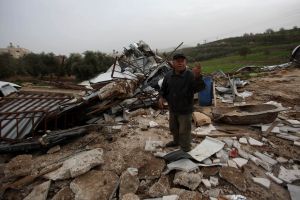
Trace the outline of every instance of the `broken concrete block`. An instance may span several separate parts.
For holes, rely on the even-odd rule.
[[[270,172],[266,172],[266,175],[272,180],[278,184],[282,184],[284,182],[275,176],[274,175],[274,174]]]
[[[228,160],[227,164],[228,164],[229,167],[233,167],[238,169],[238,167],[236,163],[237,162],[235,162],[232,160]]]
[[[152,128],[154,128],[159,126],[159,124],[154,121],[150,121],[149,123],[149,127]]]
[[[239,143],[244,144],[248,144],[247,139],[248,138],[242,137],[239,139]]]
[[[272,184],[269,182],[271,181],[265,178],[258,178],[254,177],[252,178],[254,182],[268,189],[270,188],[270,184]]]
[[[263,143],[259,141],[254,139],[255,138],[249,137],[248,140],[249,144],[253,146],[263,146]]]
[[[226,143],[226,144],[230,149],[233,145],[234,141],[232,138],[225,137],[227,138],[222,138],[222,141]]]
[[[10,160],[4,167],[4,171],[5,177],[9,178],[13,177],[26,176],[31,174],[33,167],[32,155],[28,155],[24,154],[25,155],[19,155]]]
[[[57,192],[53,198],[50,200],[73,200],[75,198],[74,194],[70,188],[69,187],[65,187],[63,188]]]
[[[152,197],[161,197],[165,195],[167,195],[169,194],[170,184],[169,180],[167,176],[161,176],[158,182],[154,183],[150,188],[148,192],[148,194]]]
[[[219,184],[219,181],[217,177],[215,177],[211,176],[210,179],[210,181],[211,185],[215,187],[216,186]]]
[[[24,198],[24,200],[46,200],[47,198],[48,192],[51,184],[51,180],[47,181],[39,185],[38,185],[35,187],[34,188],[29,195]]]
[[[261,128],[261,130],[264,134],[270,126],[266,125],[262,125]],[[280,133],[280,131],[279,127],[276,127],[276,126],[269,132],[274,133]]]
[[[246,191],[246,181],[243,175],[238,169],[231,167],[222,167],[219,172],[220,177],[233,185],[238,189],[241,191]]]
[[[206,125],[211,124],[211,120],[210,117],[209,117],[206,115],[202,113],[198,112],[193,112],[192,115],[192,117],[196,127]]]
[[[163,195],[162,200],[178,200],[179,198],[179,196],[177,195],[170,195],[166,196],[164,196]]]
[[[215,159],[214,158],[213,163],[220,163],[222,161],[219,159]]]
[[[283,139],[289,140],[294,142],[295,141],[299,141],[300,139],[300,137],[288,134],[286,134],[280,133],[282,134],[278,134],[275,136]]]
[[[278,163],[277,161],[268,156],[257,151],[253,154],[262,160],[272,165],[274,165]]]
[[[119,177],[113,172],[109,171],[101,171],[91,170],[91,171],[76,178],[70,183],[70,187],[71,189],[75,194],[75,200],[96,200],[94,199],[100,200],[104,200],[109,199],[110,196],[115,189],[117,185]]]
[[[203,163],[208,165],[212,164],[212,160],[210,158],[206,158],[208,159],[203,160]]]
[[[287,184],[291,199],[292,200],[299,200],[300,194],[300,186],[295,185]]]
[[[241,147],[241,145],[238,141],[234,140],[233,144],[233,148],[234,146],[236,149],[240,149]]]
[[[157,147],[164,147],[164,143],[161,141],[157,141],[147,140],[145,146],[145,151],[148,151],[153,152],[157,150]]]
[[[254,162],[257,166],[260,166],[264,168],[265,170],[270,171],[272,170],[272,168],[270,164],[266,162],[265,162],[262,160],[252,155],[250,155],[250,160]]]
[[[282,166],[281,165],[280,170],[278,176],[278,178],[288,183],[292,183],[293,181],[298,180],[300,179],[300,170],[289,170],[285,168]]]
[[[128,193],[136,193],[137,190],[140,184],[140,182],[138,176],[137,169],[128,168],[125,172],[124,171],[120,178],[120,197]]]
[[[124,195],[121,200],[140,200],[140,198],[136,195],[132,193],[128,193]]]
[[[202,179],[202,183],[204,184],[206,188],[210,189],[211,188],[211,184],[209,180],[207,179]]]
[[[52,154],[57,152],[60,151],[61,147],[60,149],[60,145],[57,145],[51,148],[47,151],[47,154]]]
[[[195,190],[199,185],[201,183],[202,177],[199,173],[193,173],[183,172],[181,171],[176,173],[174,178],[173,183],[179,185],[184,186],[192,190]]]
[[[239,149],[238,152],[239,156],[240,156],[245,159],[249,159],[250,157],[249,153],[248,153],[245,151],[241,149]]]
[[[231,159],[235,162],[236,162],[237,166],[240,168],[244,166],[246,163],[247,165],[248,160],[241,158],[235,158]]]
[[[300,146],[300,142],[298,141],[294,141],[294,145],[299,147]]]
[[[287,163],[288,161],[289,160],[283,157],[279,157],[275,159],[280,163]]]
[[[96,166],[104,163],[102,156],[103,156],[103,151],[101,148],[97,148],[89,151],[82,152],[70,158],[63,162],[63,166],[58,169],[43,176],[45,177],[45,178],[53,180],[60,180],[67,179],[72,177],[73,178],[83,174],[87,172],[92,168]]]
[[[291,119],[285,121],[289,122],[293,127],[300,127],[300,121]]]

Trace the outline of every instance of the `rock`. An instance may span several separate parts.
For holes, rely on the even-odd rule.
[[[248,144],[247,138],[243,137],[242,136],[239,140],[240,143],[243,144]]]
[[[299,147],[300,146],[300,142],[298,141],[294,141],[294,145]]]
[[[208,165],[212,164],[212,160],[210,158],[206,158],[208,159],[203,160],[203,163]]]
[[[161,176],[158,182],[154,183],[150,188],[148,192],[151,197],[163,197],[161,196],[167,195],[169,194],[170,184],[169,180],[167,176]]]
[[[250,157],[250,155],[245,151],[241,149],[239,149],[238,152],[239,156],[243,157],[241,158],[249,159]]]
[[[263,146],[263,143],[259,141],[254,139],[251,137],[249,137],[248,140],[249,144],[253,146]]]
[[[127,169],[125,161],[121,153],[119,153],[115,151],[109,151],[104,154],[104,163],[101,167],[102,170],[106,170],[113,171],[119,175],[121,175],[123,171]]]
[[[108,171],[101,171],[91,170],[91,171],[76,178],[70,183],[70,187],[71,189],[75,194],[75,200],[105,200],[109,198],[112,193],[115,189],[118,181],[118,177],[114,172]]]
[[[179,198],[179,196],[177,195],[170,195],[166,196],[164,196],[163,195],[162,200],[178,200]]]
[[[270,171],[272,170],[272,167],[270,166],[271,165],[254,156],[250,155],[250,160],[254,162],[257,166],[260,166],[264,168],[265,170]]]
[[[49,181],[47,181],[41,184],[34,187],[34,188],[29,195],[24,198],[24,200],[46,200],[47,198],[48,192],[50,187],[51,181],[50,179]]]
[[[125,194],[122,198],[122,200],[140,200],[140,198],[136,195],[132,193],[129,193]]]
[[[206,115],[202,113],[198,112],[193,112],[192,115],[192,117],[196,127],[206,125],[211,124],[211,120],[210,117],[209,117]]]
[[[213,166],[209,167],[203,167],[201,170],[202,173],[204,177],[208,177],[217,175],[220,169],[220,167],[216,166]]]
[[[152,128],[154,128],[159,126],[159,124],[154,121],[150,121],[149,123],[149,127]]]
[[[220,177],[233,185],[238,189],[243,192],[246,191],[246,181],[243,174],[237,169],[232,167],[222,167],[219,172]]]
[[[59,145],[57,145],[51,148],[47,151],[47,154],[52,154],[57,152],[61,150],[59,149],[61,149]]]
[[[24,154],[25,155],[19,155],[10,160],[6,165],[5,164],[4,171],[5,177],[9,178],[16,177],[25,176],[30,175],[33,169],[33,166],[32,155],[28,155]]]
[[[240,149],[241,147],[241,145],[238,141],[234,140],[233,144],[233,148],[234,146],[236,149]]]
[[[247,165],[248,160],[241,158],[235,158],[231,159],[235,162],[236,162],[237,166],[240,168],[244,166],[246,163]]]
[[[138,173],[134,173],[135,170],[129,168],[121,175],[120,180],[120,197],[128,193],[136,193],[137,190],[139,186],[140,182],[138,177]],[[137,172],[137,169],[136,170]]]
[[[161,141],[157,141],[147,140],[145,146],[145,151],[148,151],[153,152],[157,150],[157,147],[164,147],[164,143]]]
[[[258,178],[254,177],[252,178],[254,182],[268,189],[269,189],[270,185],[270,180],[269,180],[265,178]]]
[[[179,200],[198,200],[202,199],[202,197],[200,193],[195,191],[190,191],[183,189],[175,188],[171,188],[170,190],[170,194],[174,194],[179,196]]]
[[[219,184],[219,181],[217,177],[215,177],[211,176],[210,179],[210,181],[211,185],[215,187],[216,186]]]
[[[236,163],[237,162],[235,162],[232,160],[228,160],[227,164],[228,164],[229,167],[233,167],[238,169],[238,167]]]
[[[206,188],[210,189],[211,188],[211,184],[209,180],[207,179],[202,179],[202,183],[204,184]]]
[[[222,141],[226,143],[226,145],[230,148],[233,146],[234,140],[230,138],[229,138],[225,137],[227,138],[222,138]]]
[[[88,151],[82,152],[70,158],[63,162],[63,166],[56,170],[45,175],[44,176],[45,178],[53,180],[60,180],[67,179],[72,177],[73,178],[83,174],[87,172],[92,168],[103,163],[104,163],[102,156],[103,156],[103,150],[99,148]]]
[[[189,173],[181,171],[176,173],[174,178],[173,183],[176,184],[187,187],[188,188],[192,190],[194,190],[198,187],[201,182],[202,177],[202,173],[201,175],[197,173]]]
[[[289,160],[283,157],[279,157],[275,159],[280,163],[287,163],[288,161]]]
[[[284,182],[278,178],[277,177],[272,174],[274,173],[266,172],[266,175],[272,180],[278,184],[282,184]]]
[[[74,193],[72,191],[69,187],[66,187],[62,188],[59,192],[58,191],[52,199],[53,200],[73,200],[74,198]]]
[[[220,163],[222,161],[219,159],[215,159],[214,158],[213,163]]]

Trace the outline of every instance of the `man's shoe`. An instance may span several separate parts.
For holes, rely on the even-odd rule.
[[[180,144],[175,143],[177,142],[171,141],[167,143],[166,143],[165,147],[175,147],[179,145]]]

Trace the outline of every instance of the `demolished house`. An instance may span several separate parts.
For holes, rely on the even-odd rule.
[[[218,72],[213,74],[213,105],[204,107],[197,100],[193,114],[192,143],[192,150],[187,152],[174,148],[167,148],[163,145],[171,139],[168,128],[168,110],[155,110],[159,87],[165,73],[171,69],[169,63],[154,53],[145,42],[141,41],[129,46],[108,70],[81,84],[89,88],[81,98],[63,94],[16,91],[2,98],[0,102],[1,130],[0,152],[5,155],[0,170],[0,194],[3,199],[19,198],[24,199],[112,199],[116,200],[137,199],[159,200],[170,199],[182,200],[191,199],[224,199],[228,200],[265,199],[295,199],[299,198],[300,162],[300,139],[299,78],[300,70],[287,64],[279,67],[261,68],[260,76],[243,80],[244,74],[253,72],[250,68],[229,73]]]

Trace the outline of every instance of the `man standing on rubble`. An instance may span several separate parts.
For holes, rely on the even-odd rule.
[[[166,144],[166,147],[180,146],[182,150],[187,152],[191,150],[191,127],[193,107],[194,97],[194,93],[198,92],[204,89],[205,85],[202,79],[201,71],[201,67],[200,65],[196,67],[191,70],[186,67],[187,61],[185,55],[180,53],[178,53],[173,56],[172,65],[173,69],[165,75],[160,92],[159,107],[162,108],[165,101],[169,102],[168,103],[169,109],[169,126],[171,133],[173,136],[173,140]]]

